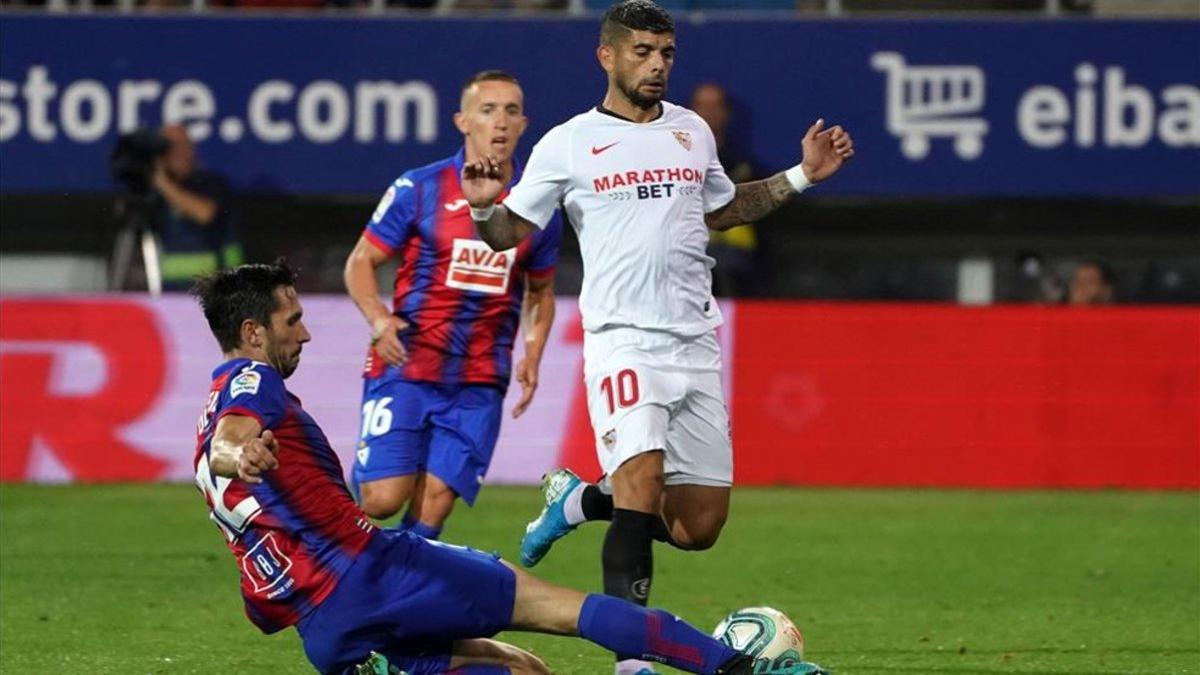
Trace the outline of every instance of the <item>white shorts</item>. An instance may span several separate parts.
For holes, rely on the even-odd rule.
[[[687,338],[668,333],[628,328],[615,328],[585,334],[584,355],[588,405],[599,462],[606,476],[610,476],[626,461],[641,453],[664,450],[665,484],[688,484],[725,487],[732,485],[732,454],[729,418],[723,391],[720,347],[715,332]]]

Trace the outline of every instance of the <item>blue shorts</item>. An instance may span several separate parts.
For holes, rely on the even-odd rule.
[[[364,380],[361,433],[355,458],[352,481],[355,485],[391,477],[410,475],[422,471],[431,473],[446,483],[468,504],[473,504],[481,487],[499,435],[504,394],[500,388],[487,385],[446,385],[408,381],[393,377]]]
[[[412,675],[444,673],[448,668],[451,646],[455,640],[490,637],[510,626],[515,600],[515,574],[497,558],[472,549],[429,541],[407,532],[380,530],[348,570],[332,593],[297,624],[307,657],[320,673],[341,675],[366,659],[375,650]]]

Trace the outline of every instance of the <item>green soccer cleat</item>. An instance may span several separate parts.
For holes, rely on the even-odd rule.
[[[758,659],[755,663],[753,675],[832,675],[830,671],[817,664],[809,662],[798,662],[774,663],[769,659]]]
[[[528,524],[520,548],[520,561],[524,567],[534,567],[550,549],[553,543],[573,530],[575,526],[568,523],[565,516],[563,505],[566,498],[582,481],[577,475],[567,469],[560,469],[543,476],[543,488],[546,504],[538,517]]]
[[[400,670],[399,667],[391,665],[385,656],[373,651],[367,660],[355,667],[354,675],[408,675],[404,671]]]

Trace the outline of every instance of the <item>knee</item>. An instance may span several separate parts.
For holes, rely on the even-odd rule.
[[[682,549],[693,551],[701,551],[710,549],[716,544],[726,519],[724,515],[703,518],[697,523],[686,524],[681,527],[676,527],[672,533],[672,537],[676,546]]]
[[[380,520],[390,518],[400,511],[409,498],[409,494],[402,490],[392,489],[370,488],[368,484],[364,484],[361,489],[361,501],[360,506],[365,513],[372,518]]]

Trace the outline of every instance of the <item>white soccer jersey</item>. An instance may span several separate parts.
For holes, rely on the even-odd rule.
[[[715,142],[707,124],[692,111],[663,101],[663,114],[654,121],[638,124],[594,108],[549,131],[534,147],[522,178],[503,203],[514,213],[543,229],[561,200],[579,238],[584,266],[580,306],[585,330],[594,332],[611,326],[628,326],[689,336],[706,333],[723,322],[711,292],[711,269],[715,263],[706,253],[709,236],[704,215],[730,203],[736,190],[718,160]]]

